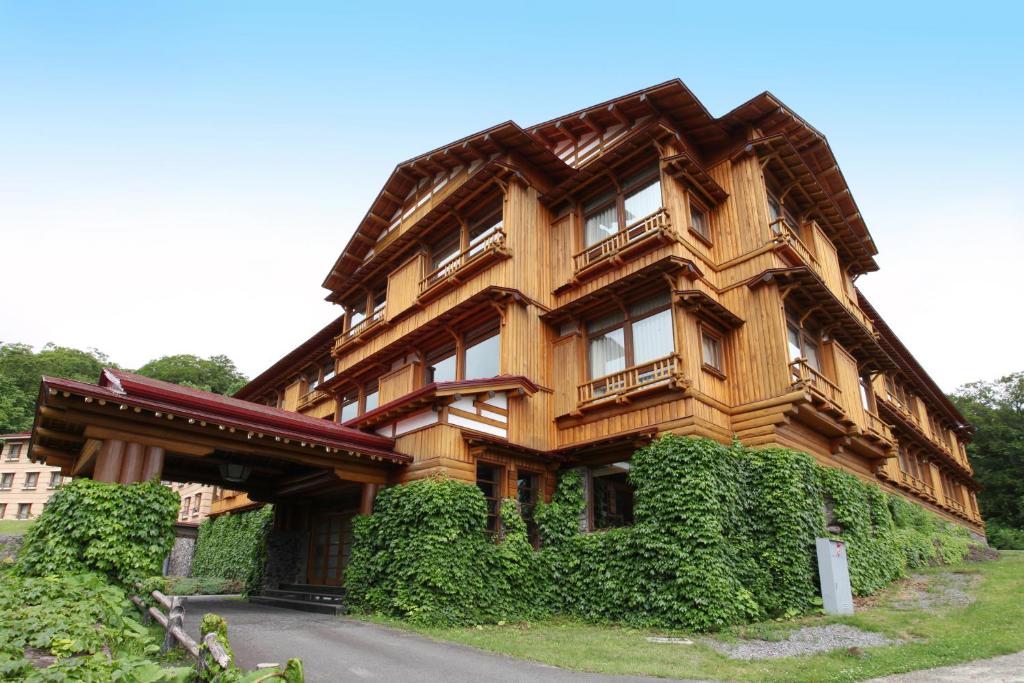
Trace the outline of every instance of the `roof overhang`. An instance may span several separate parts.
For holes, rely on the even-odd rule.
[[[325,348],[328,356],[334,338],[344,330],[344,318],[343,314],[327,325],[234,393],[233,397],[245,400],[250,400],[271,389],[325,355]]]

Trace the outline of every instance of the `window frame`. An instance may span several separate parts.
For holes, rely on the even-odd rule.
[[[39,471],[29,471],[31,472],[26,472],[22,490],[27,490],[34,491],[38,488]]]
[[[702,321],[698,326],[699,330],[700,343],[701,363],[702,370],[705,371],[722,379],[726,379],[725,362],[725,336],[717,330]],[[705,338],[711,339],[716,345],[719,365],[708,362],[705,356],[705,349],[704,342]]]
[[[648,292],[644,295],[631,297],[619,307],[605,308],[589,313],[584,317],[580,326],[584,342],[585,365],[587,381],[594,381],[632,368],[638,365],[635,361],[635,349],[632,330],[634,323],[639,322],[668,310],[670,314],[669,326],[672,333],[672,343],[673,353],[677,349],[675,325],[676,321],[671,292],[669,292],[666,303],[634,317],[630,313],[630,306],[643,300],[656,297],[661,290]],[[620,328],[623,329],[624,363],[623,369],[615,372],[598,375],[593,374],[590,350],[591,340]],[[623,315],[621,322],[591,331],[587,320],[599,318],[617,310]]]
[[[13,489],[13,485],[14,481],[15,473],[11,472],[0,473],[0,491],[9,491]]]
[[[431,368],[438,362],[454,357],[455,363],[454,379],[441,381],[443,382],[454,381],[464,381],[468,379],[487,379],[475,377],[466,378],[466,353],[469,348],[495,337],[499,337],[498,364],[498,374],[492,377],[501,376],[504,370],[504,364],[501,352],[500,339],[505,321],[500,317],[479,318],[458,331],[452,331],[453,340],[436,346],[420,354],[422,361],[422,378],[423,386],[437,382],[431,373]]]
[[[799,319],[787,313],[785,322],[787,353],[790,345],[789,333],[791,329],[797,332],[800,343],[800,357],[814,370],[823,376],[825,375],[822,361],[824,357],[823,348],[823,341],[820,332],[816,332],[800,323]],[[807,349],[810,345],[814,347],[816,365],[811,363],[811,359],[807,354]],[[790,357],[788,362],[793,363],[798,359]]]
[[[480,467],[491,468],[495,473],[495,478],[491,480],[482,480],[493,484],[495,491],[494,496],[490,497],[481,490],[488,505],[485,532],[493,536],[499,535],[502,529],[500,509],[505,492],[503,485],[507,473],[505,465],[483,458],[477,458],[474,483],[479,489],[481,480],[480,473]],[[492,501],[494,509],[492,513],[491,507]],[[493,528],[491,528],[491,520],[493,520]]]
[[[707,246],[713,246],[713,239],[711,231],[710,218],[710,210],[706,207],[704,203],[697,199],[692,192],[687,192],[687,212],[688,230]],[[695,209],[702,215],[706,233],[700,231],[694,226],[693,213]]]
[[[577,213],[579,217],[580,241],[583,250],[587,250],[640,223],[656,213],[665,209],[664,181],[660,157],[653,160],[645,159],[612,171],[610,175],[611,187],[606,183],[600,183],[577,201]],[[632,195],[654,183],[658,182],[661,202],[658,210],[630,222],[626,221],[625,202],[627,195]],[[588,245],[586,224],[589,219],[606,210],[615,205],[617,226],[616,231]],[[607,200],[588,208],[587,203],[598,199],[606,194],[610,195]],[[625,184],[622,180],[628,180],[630,184]]]

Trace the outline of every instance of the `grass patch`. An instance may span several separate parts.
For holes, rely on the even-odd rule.
[[[920,570],[919,576],[954,573],[977,574],[981,581],[970,589],[978,598],[969,606],[913,609],[898,606],[902,584],[895,584],[853,617],[811,617],[735,627],[715,637],[725,640],[754,637],[777,641],[801,626],[841,623],[906,641],[898,645],[771,660],[745,662],[726,658],[701,641],[702,637],[680,632],[632,629],[618,626],[585,624],[567,619],[549,619],[542,622],[466,628],[412,628],[403,621],[377,617],[363,617],[377,623],[415,631],[432,638],[460,643],[486,650],[576,670],[610,674],[751,681],[854,681],[884,675],[948,665],[1024,651],[1024,630],[1018,627],[1024,619],[1024,551],[1004,551],[998,560],[981,564]],[[649,643],[647,636],[692,637],[694,645]]]
[[[13,536],[22,536],[34,522],[34,520],[0,520],[0,536],[4,535]]]

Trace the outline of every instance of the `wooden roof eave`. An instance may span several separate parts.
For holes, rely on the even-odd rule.
[[[699,317],[705,317],[727,329],[736,329],[743,325],[745,321],[724,305],[714,299],[704,291],[695,289],[679,290],[674,291],[677,304],[690,311]]]

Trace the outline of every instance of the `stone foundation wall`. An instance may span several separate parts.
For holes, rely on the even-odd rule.
[[[164,575],[169,576],[176,576],[187,577],[191,576],[192,564],[196,542],[196,538],[186,537],[176,537],[172,550],[165,563]]]
[[[307,556],[309,540],[309,533],[305,531],[281,530],[275,529],[268,534],[266,546],[267,550],[267,560],[263,577],[263,588],[272,590],[282,583],[306,583]]]

